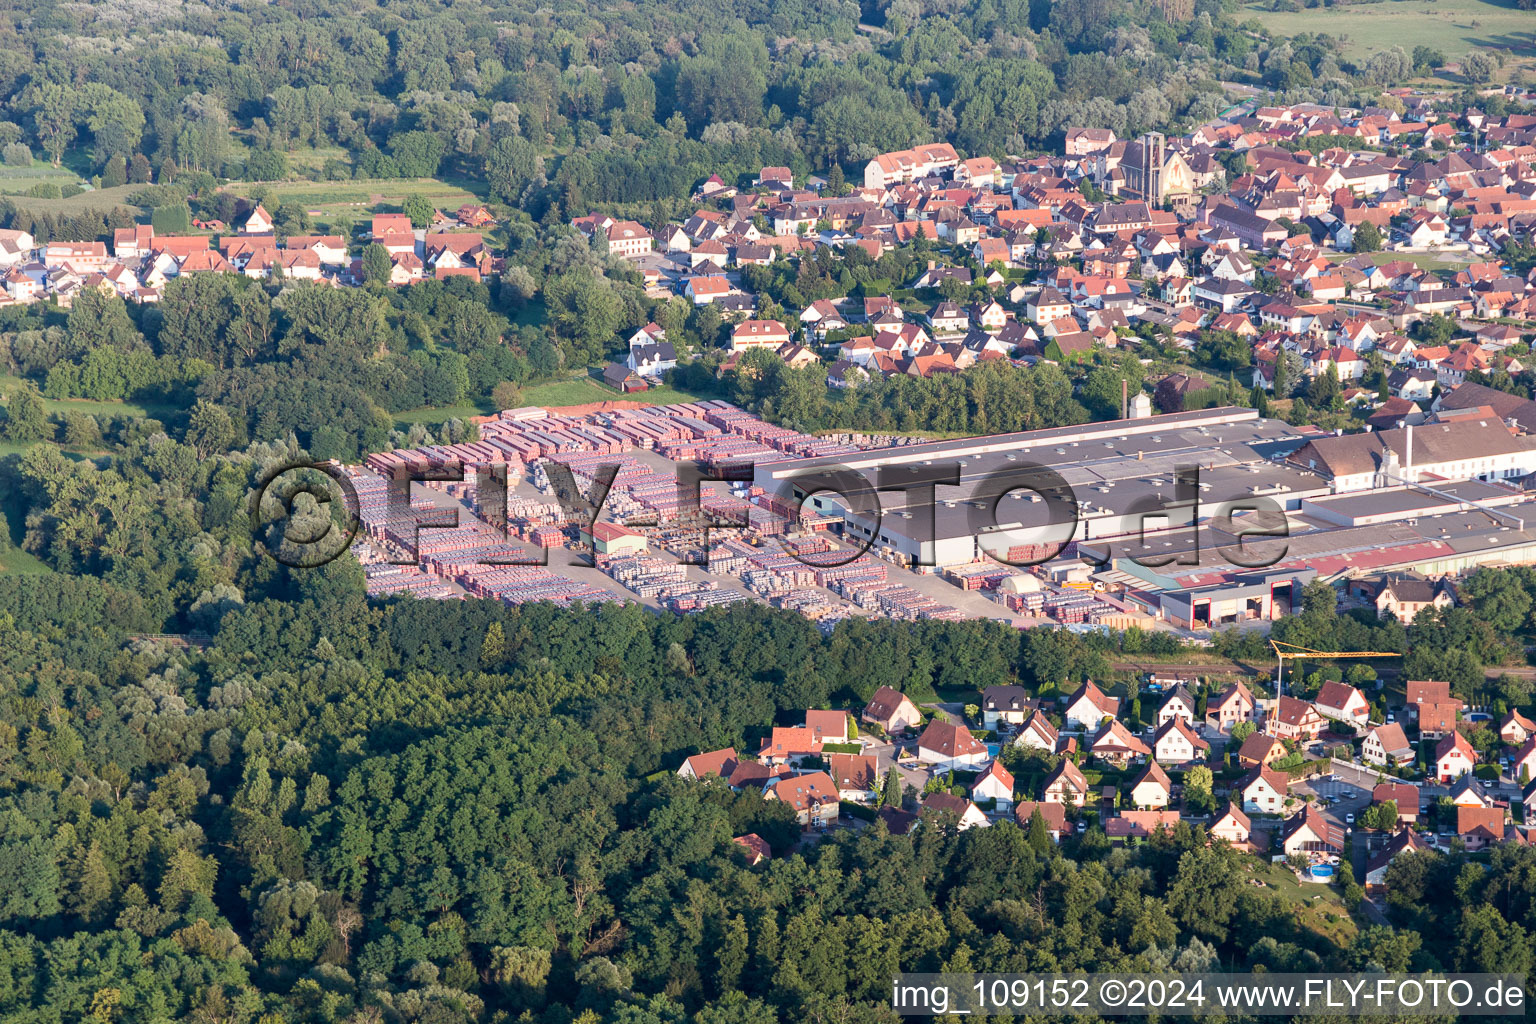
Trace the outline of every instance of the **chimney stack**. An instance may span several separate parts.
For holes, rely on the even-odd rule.
[[[1128,379],[1122,377],[1122,394],[1121,417],[1123,419],[1128,418]]]

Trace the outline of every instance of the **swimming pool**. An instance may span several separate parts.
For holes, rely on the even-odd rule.
[[[1324,864],[1313,865],[1310,869],[1310,874],[1313,880],[1320,881],[1328,881],[1335,875],[1335,869],[1333,866]]]

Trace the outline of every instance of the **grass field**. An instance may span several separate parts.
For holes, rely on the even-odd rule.
[[[1400,260],[1409,262],[1423,270],[1434,271],[1448,270],[1453,271],[1464,269],[1469,263],[1481,258],[1469,258],[1462,254],[1443,254],[1432,252],[1384,252],[1371,254],[1375,265],[1379,266]],[[1331,255],[1327,257],[1337,262],[1343,262],[1353,258],[1354,254],[1343,253]]]
[[[481,202],[482,198],[462,187],[432,178],[411,179],[352,179],[340,181],[232,182],[220,187],[222,191],[245,197],[256,187],[265,190],[269,209],[274,203],[293,202],[303,206],[317,226],[330,226],[345,214],[356,224],[364,222],[375,213],[398,208],[407,195],[421,194],[440,210],[451,211],[466,203]]]
[[[1245,4],[1239,18],[1255,17],[1268,30],[1282,34],[1324,33],[1345,39],[1345,53],[1358,60],[1374,51],[1400,46],[1411,54],[1415,46],[1424,45],[1438,49],[1453,61],[1474,49],[1509,50],[1516,58],[1536,59],[1536,14],[1518,9],[1512,0],[1386,0],[1382,2],[1284,12],[1267,11],[1261,4]]]
[[[67,199],[48,199],[17,195],[7,197],[15,206],[37,213],[76,213],[86,210],[103,210],[118,206],[139,209],[128,201],[128,197],[144,188],[141,184],[130,184],[106,189],[86,191]]]
[[[121,415],[158,418],[175,410],[150,403],[143,403],[119,401],[99,401],[83,399],[50,399],[45,397],[42,402],[49,413],[75,412],[107,417]],[[5,395],[21,383],[17,377],[0,374],[0,395]],[[0,408],[4,408],[4,402],[0,400]]]
[[[79,183],[80,179],[76,173],[67,168],[55,168],[45,161],[35,161],[31,168],[4,166],[0,166],[0,194],[18,194],[26,192],[38,184],[51,183],[61,186]]]

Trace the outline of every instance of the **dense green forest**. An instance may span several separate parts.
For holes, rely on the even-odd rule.
[[[822,168],[938,136],[976,154],[1037,147],[1072,122],[1104,124],[1124,134],[1215,114],[1223,106],[1219,80],[1248,79],[1324,102],[1345,102],[1358,89],[1413,70],[1411,59],[1353,67],[1328,37],[1273,41],[1220,0],[971,0],[957,4],[899,0],[862,7],[852,2],[711,4],[646,1],[602,10],[575,0],[540,6],[457,0],[450,4],[385,4],[136,9],[131,15],[100,4],[15,4],[0,58],[0,85],[10,99],[0,144],[27,147],[55,161],[79,150],[111,181],[143,182],[179,168],[265,181],[283,176],[286,151],[302,146],[339,147],[347,154],[326,167],[329,176],[426,177],[446,168],[477,172],[497,198],[542,216],[547,207],[678,199],[710,172],[752,172],[765,163]]]

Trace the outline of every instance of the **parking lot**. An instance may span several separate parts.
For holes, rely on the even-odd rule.
[[[1293,785],[1292,794],[1303,798],[1309,794],[1314,795],[1327,814],[1341,823],[1348,824],[1347,816],[1356,815],[1371,803],[1371,790],[1333,775],[1328,775],[1300,781]]]

